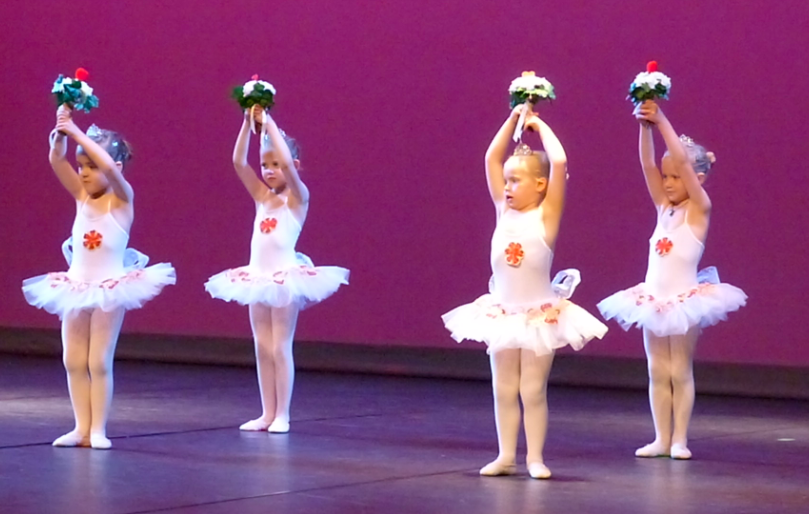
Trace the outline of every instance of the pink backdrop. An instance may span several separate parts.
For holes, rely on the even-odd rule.
[[[100,110],[76,120],[121,130],[135,146],[136,158],[127,174],[138,195],[131,244],[158,261],[172,261],[180,281],[143,309],[127,315],[126,332],[249,337],[246,308],[210,299],[201,284],[216,271],[247,263],[253,206],[229,164],[240,115],[228,91],[257,72],[278,86],[276,119],[302,143],[305,180],[312,191],[312,208],[298,248],[319,263],[342,265],[352,269],[351,286],[301,316],[298,339],[383,345],[454,346],[440,322],[440,314],[485,292],[488,276],[488,242],[495,222],[481,169],[486,144],[508,111],[506,87],[523,69],[535,69],[555,83],[560,100],[542,111],[568,150],[570,169],[568,202],[554,268],[579,267],[585,280],[573,300],[592,311],[599,298],[642,280],[654,215],[636,159],[636,126],[625,98],[627,84],[653,58],[674,79],[673,100],[663,105],[677,129],[707,144],[719,158],[708,187],[716,209],[703,265],[717,265],[724,280],[743,288],[751,297],[747,308],[704,334],[698,356],[704,360],[809,366],[809,351],[801,319],[809,319],[805,301],[807,206],[805,167],[809,157],[805,126],[809,69],[803,62],[809,39],[801,24],[809,15],[806,1],[730,2],[722,0],[663,2],[352,1],[304,0],[297,2],[234,0],[220,3],[191,0],[121,2],[5,0],[2,21],[2,148],[0,326],[58,327],[57,318],[26,305],[19,289],[22,278],[65,268],[59,249],[71,226],[75,209],[47,164],[47,136],[55,116],[49,89],[55,76],[85,66],[101,100]],[[613,324],[607,338],[584,349],[588,355],[642,356],[639,331],[625,333]]]

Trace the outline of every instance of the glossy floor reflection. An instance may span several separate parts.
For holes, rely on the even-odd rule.
[[[49,442],[73,427],[60,361],[0,355],[0,513],[297,513],[440,513],[444,514],[581,513],[809,513],[809,402],[699,396],[691,433],[692,462],[633,458],[633,450],[653,436],[644,392],[591,389],[550,388],[551,423],[545,459],[555,476],[551,481],[531,481],[521,466],[519,475],[506,478],[480,478],[476,470],[495,456],[496,448],[489,384],[477,382],[353,375],[300,373],[294,394],[292,431],[285,435],[239,432],[238,425],[260,413],[254,372],[247,368],[188,366],[121,362],[116,367],[116,391],[109,433],[114,445],[111,451],[52,448]]]

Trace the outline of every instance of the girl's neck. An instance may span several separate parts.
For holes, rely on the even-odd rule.
[[[541,196],[537,202],[532,202],[527,205],[523,208],[518,211],[519,212],[527,212],[538,209],[540,208],[544,200],[544,196],[545,195]]]
[[[97,200],[103,197],[109,193],[109,189],[107,189],[94,193],[88,193],[90,199],[95,200]]]
[[[686,198],[677,203],[673,203],[669,206],[668,211],[669,216],[673,216],[676,211],[684,207],[686,207],[689,201],[689,198]]]

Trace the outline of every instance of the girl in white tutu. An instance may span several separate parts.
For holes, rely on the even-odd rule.
[[[720,283],[715,268],[708,268],[698,273],[697,268],[708,232],[712,203],[702,185],[715,159],[714,155],[685,136],[678,138],[674,129],[655,101],[648,100],[638,104],[633,114],[640,123],[639,153],[646,183],[657,213],[657,225],[651,238],[646,278],[643,283],[610,296],[597,305],[606,319],[615,318],[626,331],[634,324],[643,329],[644,343],[649,369],[649,395],[655,430],[655,441],[636,450],[636,457],[669,456],[676,459],[688,459],[692,456],[687,446],[687,432],[694,403],[693,356],[698,336],[702,327],[715,324],[746,303],[746,295],[737,287]],[[659,170],[656,164],[653,137],[653,127],[657,127],[667,146]]]
[[[543,450],[547,428],[547,382],[555,349],[569,345],[578,351],[593,337],[601,338],[608,330],[600,321],[568,300],[579,280],[579,273],[575,270],[561,271],[551,283],[550,270],[564,204],[566,181],[566,157],[563,147],[549,126],[531,111],[531,104],[515,107],[490,144],[485,161],[488,186],[496,210],[497,222],[491,245],[491,265],[493,273],[489,294],[483,295],[474,302],[454,309],[442,317],[446,327],[457,341],[468,339],[487,343],[490,358],[499,454],[497,459],[482,468],[479,474],[489,476],[513,474],[516,470],[516,456],[520,419],[520,399],[522,400],[527,449],[526,462],[530,476],[540,479],[549,478],[552,472],[544,465]],[[505,159],[509,136],[514,132],[522,112],[525,117],[525,127],[538,133],[546,152],[534,152],[525,143],[518,146],[513,156]]]
[[[125,311],[139,307],[159,293],[165,285],[175,284],[175,270],[165,262],[147,268],[148,257],[127,247],[130,229],[134,219],[133,190],[123,175],[124,165],[132,157],[129,145],[120,134],[91,126],[86,135],[72,121],[70,108],[59,106],[56,127],[50,135],[50,163],[60,182],[76,200],[77,212],[70,237],[62,247],[69,266],[68,272],[51,273],[25,280],[22,288],[28,303],[58,315],[62,322],[63,357],[75,420],[74,430],[56,439],[53,446],[90,446],[96,449],[109,449],[112,445],[106,435],[106,427],[113,390],[113,358]],[[77,142],[78,174],[66,157],[68,137]]]
[[[285,433],[289,431],[289,412],[294,380],[292,345],[299,310],[325,299],[348,281],[349,270],[338,267],[315,267],[309,258],[295,251],[295,246],[307,215],[309,204],[309,192],[299,175],[298,148],[293,140],[281,132],[272,118],[257,105],[244,112],[244,120],[234,148],[233,163],[238,176],[255,203],[256,214],[253,226],[250,261],[247,266],[227,270],[211,277],[204,286],[212,297],[248,305],[255,346],[258,378],[262,405],[262,416],[240,425],[240,430]],[[247,159],[253,121],[262,119],[262,139],[260,148],[261,178],[257,176]]]

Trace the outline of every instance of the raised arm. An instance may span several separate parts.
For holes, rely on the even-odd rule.
[[[510,138],[514,131],[521,112],[529,107],[521,105],[514,108],[507,119],[498,131],[492,140],[485,154],[485,166],[489,191],[493,202],[498,209],[503,203],[505,198],[505,181],[503,177],[503,167]]]
[[[692,206],[697,207],[704,212],[709,211],[711,206],[709,197],[702,187],[699,178],[693,169],[688,155],[674,128],[661,109],[653,102],[649,102],[651,109],[648,119],[657,126],[666,144],[669,155],[678,172],[687,192]]]
[[[249,110],[245,110],[243,122],[234,147],[233,156],[233,162],[234,168],[239,178],[251,196],[256,201],[260,201],[268,191],[268,187],[258,178],[254,170],[248,163],[248,153],[251,135],[250,130],[250,115]]]
[[[537,131],[541,140],[550,165],[549,179],[543,204],[543,210],[546,216],[554,216],[560,220],[564,207],[565,193],[567,177],[567,158],[562,144],[549,126],[537,116],[533,115],[526,123],[526,127],[530,127]]]
[[[55,128],[51,133],[49,139],[50,143],[49,160],[55,174],[63,186],[75,199],[79,200],[83,199],[85,192],[80,179],[75,169],[66,158],[67,146],[67,136],[61,133]],[[60,111],[67,108],[60,107]]]
[[[308,189],[302,181],[298,172],[296,163],[292,156],[288,146],[276,124],[272,117],[267,115],[267,131],[273,148],[279,161],[280,167],[284,174],[290,194],[299,204],[303,205],[308,204],[310,197]]]
[[[59,113],[56,129],[65,133],[76,141],[90,160],[96,165],[99,171],[103,173],[108,181],[113,192],[119,200],[125,203],[131,203],[134,196],[133,189],[123,176],[122,171],[122,163],[116,163],[109,154],[97,143],[90,138],[74,124],[69,111],[65,109]]]
[[[651,124],[640,124],[639,145],[639,150],[640,160],[648,192],[653,202],[657,206],[664,205],[667,201],[660,171],[655,162],[655,153],[653,129]]]

